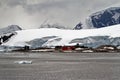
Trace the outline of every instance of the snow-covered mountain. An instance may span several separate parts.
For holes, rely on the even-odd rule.
[[[9,40],[9,38],[11,38],[14,34],[15,36],[15,31],[22,30],[19,26],[15,25],[11,25],[5,28],[0,29],[0,45],[5,42]]]
[[[107,9],[94,13],[91,15],[89,17],[86,21],[89,28],[98,28],[105,27],[113,25],[120,24],[120,7],[112,7]]]
[[[79,23],[72,29],[76,30],[79,30],[83,28],[82,25],[81,21],[80,23]]]
[[[64,29],[69,29],[66,27],[61,25],[56,23],[57,24],[43,24],[39,27],[42,28],[51,28]]]
[[[68,30],[52,28],[46,28],[36,29],[32,29],[26,30],[16,31],[16,34],[15,35],[11,37],[9,41],[1,45],[10,46],[23,46],[28,45],[32,47],[33,48],[42,47],[40,46],[45,47],[43,46],[51,47],[61,45],[74,45],[78,43],[81,45],[89,46],[90,47],[96,47],[103,44],[111,45],[112,44],[117,46],[120,45],[120,25],[117,25],[113,26],[107,27],[96,29],[90,29],[74,30]]]
[[[14,32],[19,30],[23,30],[17,25],[9,25],[8,27],[2,28],[0,30],[0,35],[4,35],[5,34]]]

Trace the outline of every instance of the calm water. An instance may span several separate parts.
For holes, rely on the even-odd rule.
[[[22,53],[16,52],[18,53],[0,53],[0,80],[120,80],[120,53],[51,53],[53,52],[47,53]],[[17,61],[21,61],[22,60],[30,60],[34,63],[30,64],[16,64],[13,62]]]

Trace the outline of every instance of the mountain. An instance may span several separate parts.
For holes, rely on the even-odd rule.
[[[68,30],[52,28],[46,28],[36,29],[32,29],[17,31],[16,32],[15,36],[12,36],[9,41],[6,41],[8,42],[1,44],[4,46],[16,46],[20,47],[18,46],[23,46],[23,47],[27,45],[28,45],[32,48],[47,47],[51,47],[61,45],[76,45],[78,42],[80,45],[84,45],[90,47],[96,47],[100,45],[107,44],[107,45],[111,45],[111,44],[116,46],[120,45],[120,25],[115,25],[113,26],[107,27],[96,29],[90,29],[74,30]]]
[[[64,29],[68,29],[68,28],[59,24],[43,24],[39,27],[42,28],[51,28]]]
[[[5,34],[14,32],[19,30],[23,30],[17,25],[9,25],[9,26],[5,28],[1,28],[0,31],[0,35],[4,35]]]
[[[8,27],[0,29],[0,45],[5,42],[9,40],[9,38],[11,38],[14,34],[15,36],[15,31],[23,30],[18,26],[16,25],[9,25]]]
[[[104,10],[96,12],[97,13],[94,13],[91,15],[89,17],[86,21],[88,26],[90,27],[88,28],[100,28],[114,25],[119,24],[120,24],[120,7],[110,7],[112,8],[108,8]]]
[[[80,23],[79,23],[72,29],[76,30],[79,30],[83,28],[82,25],[81,21]]]

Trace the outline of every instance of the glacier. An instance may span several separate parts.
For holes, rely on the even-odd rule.
[[[32,29],[16,31],[15,30],[16,34],[12,36],[9,40],[1,45],[1,46],[18,47],[23,47],[27,45],[31,47],[31,48],[48,47],[60,46],[69,45],[74,45],[78,43],[81,45],[84,45],[90,47],[96,47],[100,45],[102,45],[106,43],[108,45],[114,45],[119,46],[120,44],[120,25],[113,25],[115,26],[103,27],[105,28],[91,29],[74,30],[59,29],[53,28],[44,28],[36,29]]]

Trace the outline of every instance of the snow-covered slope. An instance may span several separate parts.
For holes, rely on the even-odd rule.
[[[5,28],[1,28],[0,31],[0,35],[5,35],[3,34],[11,33],[15,31],[22,30],[18,25],[9,25],[9,26]]]
[[[16,25],[9,25],[9,26],[5,28],[1,28],[0,31],[0,45],[9,40],[12,36],[16,34],[15,31],[23,30],[18,26]]]
[[[96,39],[97,41],[101,39],[104,39],[104,37],[99,37],[97,36],[105,36],[105,37],[108,36],[107,38],[109,39],[110,38],[115,38],[119,40],[120,34],[120,25],[114,25],[116,26],[104,27],[106,28],[92,29],[76,30],[65,30],[53,28],[46,28],[36,29],[32,29],[26,30],[16,31],[17,34],[12,37],[9,41],[3,44],[3,45],[12,46],[20,46],[31,45],[29,46],[34,47],[35,45],[35,49],[37,47],[46,46],[50,47],[51,46],[62,45],[75,44],[77,43],[84,44],[87,42],[81,42],[79,41],[77,42],[73,40],[78,39],[83,39],[83,41],[85,37],[85,40],[88,36],[89,40],[89,41],[92,40],[93,44]],[[89,38],[90,37],[95,37],[97,38]],[[100,42],[99,44],[101,44]]]
[[[93,14],[89,16],[89,19],[88,17],[86,21],[89,28],[99,28],[113,25],[120,24],[120,7],[110,7],[112,8],[108,8],[104,10],[94,13]]]

